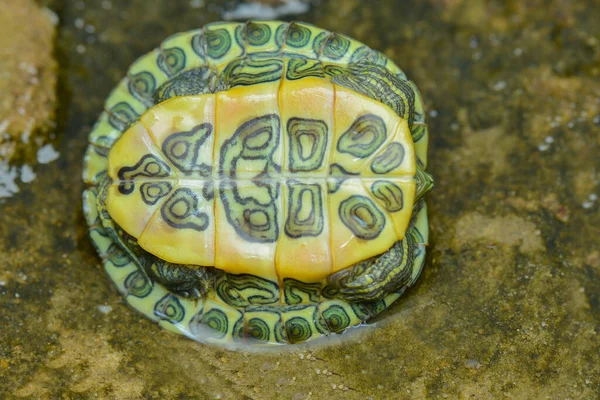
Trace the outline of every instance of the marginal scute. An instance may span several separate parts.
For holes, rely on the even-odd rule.
[[[376,156],[377,152],[386,147],[388,143],[392,141],[401,121],[399,117],[390,109],[375,101],[346,88],[335,84],[335,131],[332,138],[337,147],[331,158],[331,163],[340,165],[345,170],[352,173],[361,173],[364,168]]]
[[[288,120],[286,128],[288,143],[288,167],[291,172],[310,171],[316,170],[323,166],[327,148],[328,136],[328,126],[324,121],[320,120],[293,117]]]
[[[339,139],[337,143],[337,150],[341,153],[347,153],[359,158],[365,158],[373,154],[382,144],[387,136],[387,129],[385,123],[381,117],[372,114],[360,115],[349,128]]]
[[[292,22],[289,27],[289,29],[285,41],[286,45],[296,48],[301,48],[307,45],[311,38],[311,30],[306,27],[294,22]]]
[[[162,197],[152,209],[152,215],[138,237],[138,244],[160,258],[174,263],[207,266],[214,266],[215,256],[215,233],[214,198],[208,198],[202,186],[197,185],[193,186],[179,187]]]

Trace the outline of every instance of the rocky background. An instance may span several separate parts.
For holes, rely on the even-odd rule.
[[[138,0],[2,0],[0,4],[0,193],[0,289],[0,398],[233,399],[440,399],[473,398],[598,399],[600,391],[600,23],[600,6],[597,1],[528,0],[330,1],[275,0],[258,2],[195,0],[146,1]],[[429,194],[431,241],[426,268],[417,285],[374,323],[321,343],[256,352],[233,352],[198,344],[163,331],[128,308],[104,275],[88,237],[80,206],[82,161],[87,136],[109,92],[136,58],[154,47],[167,35],[225,18],[247,19],[257,14],[265,18],[298,19],[350,35],[393,58],[419,86],[427,106],[431,139],[429,171],[436,177],[436,189]]]

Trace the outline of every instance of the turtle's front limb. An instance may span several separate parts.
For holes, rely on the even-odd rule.
[[[413,272],[414,254],[416,244],[412,236],[407,234],[404,239],[395,243],[389,250],[382,254],[354,265],[331,275],[328,279],[329,290],[341,299],[354,302],[361,301],[376,301],[388,294],[402,288],[409,283]]]
[[[209,268],[183,265],[170,263],[155,257],[148,257],[145,267],[148,274],[152,276],[155,280],[163,285],[170,291],[177,295],[184,297],[198,298],[204,296],[213,285],[214,275]]]

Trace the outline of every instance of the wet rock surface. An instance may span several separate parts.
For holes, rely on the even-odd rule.
[[[35,156],[35,152],[54,125],[54,116],[56,105],[57,64],[53,56],[55,27],[58,22],[56,15],[49,10],[38,6],[33,0],[3,0],[0,4],[0,162],[19,157],[31,160]]]
[[[436,179],[436,188],[429,196],[431,239],[426,269],[416,286],[373,323],[322,343],[257,352],[233,352],[203,345],[166,333],[128,308],[106,278],[88,236],[80,208],[82,160],[88,134],[109,92],[136,58],[157,45],[165,36],[219,19],[239,4],[204,1],[100,1],[47,1],[60,18],[58,45],[66,95],[59,100],[66,113],[65,129],[57,134],[60,159],[35,170],[38,178],[0,206],[0,398],[137,398],[276,399],[547,398],[596,399],[600,390],[600,126],[600,8],[595,2],[446,0],[403,2],[328,1],[315,2],[308,13],[293,17],[352,36],[388,54],[417,83],[427,104],[431,141],[429,170]]]

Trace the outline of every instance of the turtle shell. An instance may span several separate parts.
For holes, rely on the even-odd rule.
[[[201,340],[224,342],[250,337],[274,343],[298,342],[345,329],[366,320],[388,306],[417,279],[423,265],[427,231],[426,207],[420,198],[432,185],[426,172],[427,131],[421,98],[414,84],[389,59],[355,40],[302,23],[258,21],[245,23],[217,23],[169,37],[157,49],[136,61],[105,103],[105,110],[90,135],[90,144],[84,162],[84,181],[90,185],[84,193],[84,208],[93,242],[104,261],[105,270],[132,306],[165,327]],[[354,267],[358,272],[382,254],[394,260],[393,267],[404,271],[403,284],[374,301],[367,296],[348,302],[326,280]],[[148,273],[149,266],[163,263],[201,268],[212,267],[215,278],[202,299],[192,300],[167,290]]]

